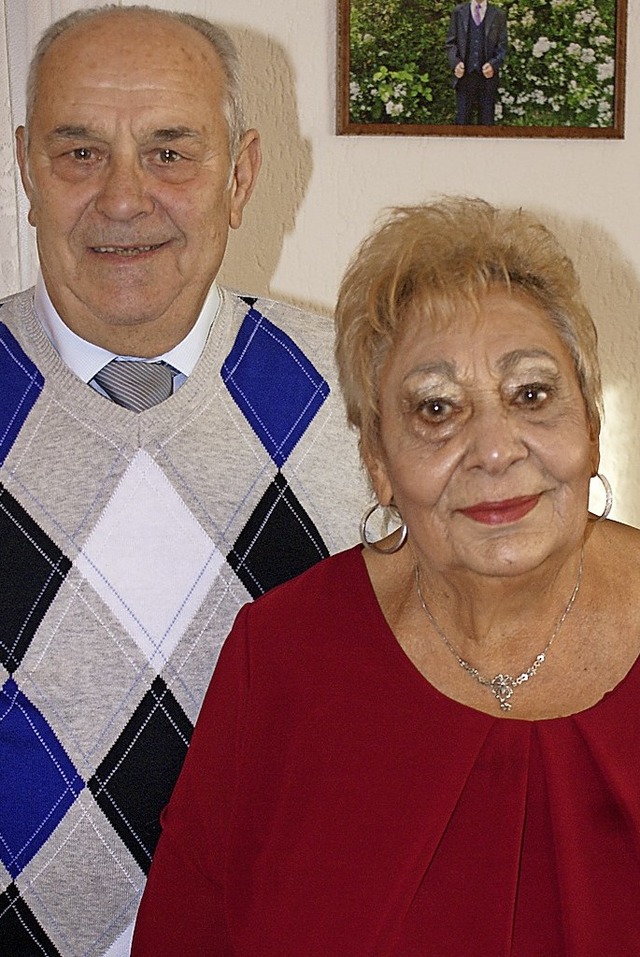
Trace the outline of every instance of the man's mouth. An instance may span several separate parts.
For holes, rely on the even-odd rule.
[[[99,254],[110,254],[125,257],[133,257],[145,254],[160,248],[164,243],[152,245],[128,246],[119,246],[113,245],[97,246],[91,247],[92,251]]]

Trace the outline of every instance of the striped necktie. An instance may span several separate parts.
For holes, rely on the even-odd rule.
[[[93,379],[104,391],[112,401],[134,412],[141,412],[161,402],[172,394],[175,370],[166,363],[114,359],[102,368]]]

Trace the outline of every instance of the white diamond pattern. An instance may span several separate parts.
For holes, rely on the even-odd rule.
[[[224,561],[223,557],[148,453],[142,450],[137,453],[75,563],[80,572],[129,632],[158,674],[172,653],[215,580]],[[141,562],[149,569],[144,577],[135,573]],[[138,543],[145,540],[149,543],[148,550],[141,554]]]

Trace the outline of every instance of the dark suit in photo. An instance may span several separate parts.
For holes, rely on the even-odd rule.
[[[507,21],[506,11],[487,2],[483,20],[477,25],[472,15],[472,8],[477,4],[466,2],[456,6],[452,13],[446,41],[446,47],[449,64],[454,73],[453,83],[456,93],[456,123],[467,125],[476,123],[482,125],[493,125],[495,121],[495,104],[499,81],[499,70],[506,58],[508,46]],[[454,75],[459,64],[464,64],[463,76]],[[491,66],[492,75],[488,76],[482,70],[487,64]]]

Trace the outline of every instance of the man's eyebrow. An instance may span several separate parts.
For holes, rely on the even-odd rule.
[[[70,125],[66,126],[58,126],[48,134],[47,139],[53,139],[57,138],[68,139],[100,139],[99,135],[88,128],[84,126],[75,126]]]
[[[57,127],[48,134],[48,139],[90,139],[103,140],[103,135],[85,126],[76,125],[62,125]],[[148,136],[148,141],[173,141],[185,138],[196,138],[201,135],[198,131],[186,126],[155,129]]]
[[[179,127],[162,128],[154,131],[149,135],[149,140],[154,141],[171,141],[184,138],[198,138],[201,134],[192,128],[179,126]]]

